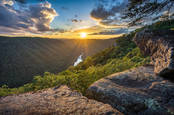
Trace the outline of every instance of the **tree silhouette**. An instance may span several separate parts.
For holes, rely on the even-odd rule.
[[[170,16],[174,15],[174,12],[171,12],[171,10],[174,5],[174,0],[161,0],[163,1],[159,0],[128,0],[128,6],[124,13],[122,18],[125,19],[129,19],[131,20],[129,24],[131,26],[135,25],[140,24],[143,19],[147,17],[152,16],[152,20],[154,21],[159,19],[162,15],[162,18],[169,19],[170,17]],[[164,14],[158,15],[154,15],[155,13],[158,14],[162,11],[166,10],[165,11],[167,12],[163,15]]]

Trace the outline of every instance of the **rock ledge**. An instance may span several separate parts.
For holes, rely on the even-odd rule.
[[[165,115],[174,114],[174,83],[172,83],[156,75],[153,71],[153,66],[143,66],[141,67],[140,67],[129,70],[111,75],[105,78],[101,79],[93,84],[88,88],[87,93],[88,97],[109,104],[121,112],[122,112],[129,115],[135,114],[142,115]]]
[[[91,100],[83,96],[79,93],[71,90],[66,86],[62,86],[59,88],[51,88],[35,92],[31,92],[18,95],[14,95],[0,98],[0,115],[123,115],[115,109],[113,109],[110,105],[101,103],[94,100]]]

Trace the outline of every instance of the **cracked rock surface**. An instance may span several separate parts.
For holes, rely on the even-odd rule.
[[[89,99],[83,96],[79,93],[75,91],[73,91],[69,88],[66,86],[61,86],[61,87],[45,89],[46,90],[41,90],[36,92],[32,92],[16,95],[9,96],[0,98],[0,115],[122,115],[122,113],[121,113],[115,109],[113,109],[110,105],[101,103],[94,100]]]
[[[101,79],[90,86],[87,91],[87,96],[90,98],[95,99],[102,102],[107,103],[121,112],[125,114],[132,115],[163,115],[167,115],[174,114],[174,83],[173,83],[158,76],[154,73],[153,66],[142,66],[137,68],[136,68],[122,72],[113,74],[109,76],[102,79]]]

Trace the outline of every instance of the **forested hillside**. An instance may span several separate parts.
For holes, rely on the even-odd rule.
[[[17,87],[23,85],[23,84],[31,82],[33,78],[33,76],[39,75],[43,75],[44,72],[58,73],[64,70],[74,63],[77,58],[80,54],[83,54],[83,58],[94,54],[107,47],[112,46],[115,40],[114,39],[106,40],[82,40],[78,39],[76,40],[70,39],[72,40],[58,39],[36,38],[20,38],[0,37],[0,47],[1,51],[0,60],[0,86],[4,85],[5,84],[9,86],[10,87]]]

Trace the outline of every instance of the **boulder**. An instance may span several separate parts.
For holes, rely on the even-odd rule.
[[[125,114],[132,115],[136,114],[141,115],[167,115],[174,114],[174,83],[173,83],[158,76],[154,73],[154,71],[153,66],[143,66],[136,68],[132,69],[122,72],[114,74],[111,75],[102,79],[101,79],[90,86],[87,90],[87,97],[90,98],[95,99],[104,103],[110,104],[113,107]]]
[[[174,72],[174,31],[170,30],[161,30],[153,31],[149,29],[145,29],[142,31],[138,32],[135,36],[133,40],[137,45],[139,47],[143,54],[151,57],[151,62],[154,66],[154,72],[160,75],[165,76],[172,77]]]
[[[123,114],[117,111],[117,110],[112,108],[110,105],[101,103],[94,100],[89,99],[83,96],[79,93],[75,91],[73,91],[66,86],[63,86],[55,88],[51,88],[35,92],[31,92],[22,94],[3,97],[0,100],[0,115],[121,115]]]

